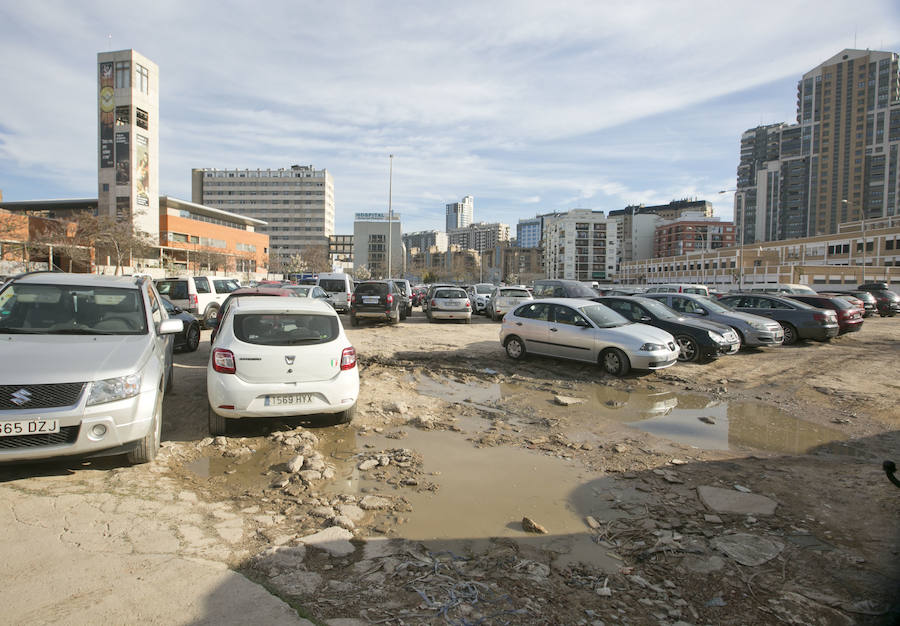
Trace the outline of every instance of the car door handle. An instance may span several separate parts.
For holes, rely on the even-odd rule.
[[[550,328],[550,331],[552,332],[556,332],[559,330],[556,328]]]
[[[522,326],[522,323],[520,322],[516,322],[517,327],[518,326]]]

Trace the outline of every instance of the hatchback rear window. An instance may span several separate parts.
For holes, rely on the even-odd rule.
[[[347,284],[344,280],[334,279],[319,279],[319,286],[326,291],[331,292],[343,292],[347,291]]]
[[[530,293],[526,290],[522,289],[504,289],[500,290],[499,297],[523,297],[527,298],[531,297]]]
[[[465,291],[461,289],[442,289],[436,291],[434,297],[439,299],[452,298],[466,298],[468,297]]]
[[[240,341],[253,344],[287,346],[326,343],[336,339],[339,332],[338,320],[336,316],[305,313],[247,313],[235,315],[233,323],[234,334]]]

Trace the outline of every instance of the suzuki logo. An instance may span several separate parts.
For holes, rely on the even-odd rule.
[[[291,355],[287,355],[286,354],[285,359],[287,365],[293,365],[295,360],[295,356]]]
[[[12,402],[19,406],[21,406],[29,402],[32,398],[32,394],[28,390],[23,388],[11,394],[11,398]]]

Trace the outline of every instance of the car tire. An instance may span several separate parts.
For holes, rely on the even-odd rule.
[[[214,412],[208,404],[208,428],[210,436],[222,436],[226,434],[227,429],[226,418]]]
[[[214,307],[210,306],[212,307],[208,307],[204,314],[203,322],[205,327],[211,328],[210,321],[216,319],[219,311],[218,307]]]
[[[150,428],[147,434],[140,440],[135,448],[128,452],[126,456],[128,463],[134,465],[152,462],[157,456],[160,446],[162,419],[162,407],[163,393],[160,389],[156,402]]]
[[[791,345],[796,344],[798,340],[798,336],[796,328],[792,324],[785,322],[779,322],[782,327],[784,334],[783,345]]]
[[[407,317],[407,313],[405,308],[400,312],[399,313],[399,321],[402,321],[406,319]]]
[[[506,339],[504,346],[508,357],[515,360],[521,359],[526,355],[526,350],[523,341],[517,336],[513,335]]]
[[[197,350],[200,342],[200,328],[198,322],[189,326],[186,336],[186,340],[184,348],[184,351],[189,352],[193,352]]]
[[[735,328],[733,329],[738,337],[740,343],[738,351],[739,351],[745,347],[745,337],[741,331]]]
[[[355,419],[357,411],[357,405],[355,404],[350,408],[337,414],[337,422],[341,424],[347,424],[351,423],[353,419]]]
[[[463,321],[467,324],[471,324],[472,320],[471,316],[467,318]]]
[[[167,394],[172,393],[174,386],[174,364],[170,364],[167,374],[167,378],[165,387],[165,391]]]
[[[358,327],[359,325],[359,321],[356,315],[355,315],[351,313],[350,316],[350,323],[352,327]]]
[[[389,322],[391,325],[395,325],[399,323],[400,319],[400,312],[399,307],[396,311],[391,314]]]
[[[618,348],[610,348],[601,352],[601,366],[606,373],[611,375],[621,377],[626,375],[630,370],[630,362],[626,354]]]
[[[700,358],[700,350],[696,340],[687,335],[677,335],[676,340],[680,349],[678,357],[678,360],[684,362],[699,362]]]

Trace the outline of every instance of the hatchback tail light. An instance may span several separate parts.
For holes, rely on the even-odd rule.
[[[467,308],[471,307],[471,304],[469,300],[466,300],[465,305]]]
[[[213,349],[212,361],[213,369],[217,372],[227,374],[233,374],[236,372],[234,355],[230,350],[219,348]]]
[[[342,371],[351,369],[356,366],[357,361],[355,349],[352,346],[347,348],[343,349],[341,357],[341,363],[340,368]]]
[[[431,302],[431,307],[433,308],[437,306],[436,300],[433,299]]]

